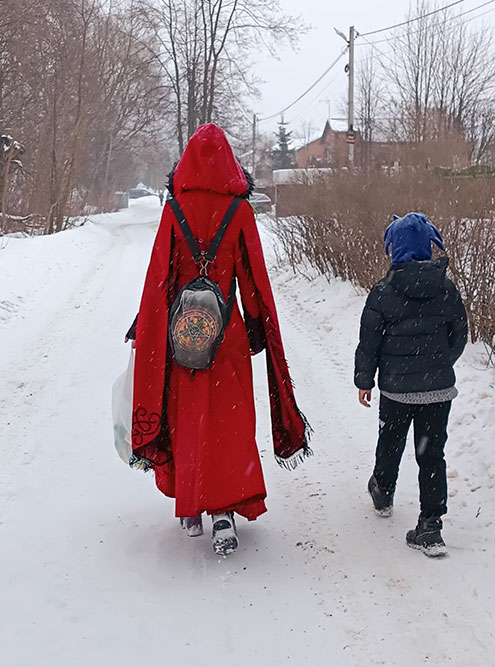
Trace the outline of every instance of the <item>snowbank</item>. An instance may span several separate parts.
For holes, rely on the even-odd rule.
[[[458,366],[460,396],[454,401],[447,452],[450,482],[449,512],[444,531],[450,557],[435,563],[405,546],[404,535],[415,523],[418,509],[416,467],[410,445],[402,465],[394,516],[387,521],[374,515],[366,490],[377,434],[376,391],[373,410],[360,407],[352,380],[352,365],[364,295],[342,281],[309,280],[275,264],[270,234],[263,234],[284,336],[299,403],[313,425],[315,456],[291,474],[273,462],[263,357],[255,357],[255,384],[258,408],[258,437],[268,489],[268,513],[253,524],[239,521],[240,549],[226,560],[213,556],[208,536],[188,540],[173,517],[173,504],[155,490],[151,476],[133,472],[120,462],[112,446],[110,391],[114,378],[125,366],[129,350],[121,340],[137,308],[160,211],[157,198],[132,202],[132,209],[94,218],[84,227],[51,237],[10,241],[0,253],[2,319],[0,323],[0,432],[1,436],[0,497],[0,643],[3,663],[9,667],[88,667],[133,667],[140,662],[207,667],[223,665],[275,667],[357,667],[362,665],[478,667],[492,665],[495,648],[493,617],[495,593],[494,394],[495,370],[485,368],[483,350],[471,345]]]

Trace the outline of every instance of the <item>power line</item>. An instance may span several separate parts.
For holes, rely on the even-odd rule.
[[[270,120],[276,117],[281,115],[290,109],[302,99],[317,86],[320,81],[326,76],[341,59],[347,51],[347,47],[344,47],[340,54],[314,83],[307,89],[295,100],[290,104],[285,107],[276,113],[261,119],[257,122],[262,122]]]
[[[404,26],[427,17],[446,10],[465,1],[463,0],[456,0],[456,2],[450,4],[440,8],[405,21],[388,27],[368,32],[360,35],[363,37],[387,31],[399,27]]]
[[[332,77],[310,102],[295,115],[296,116],[289,117],[289,122],[293,123],[299,120],[307,111],[313,107],[313,106],[336,80],[340,74],[338,71],[337,74]]]
[[[377,44],[391,41],[397,38],[389,38],[371,43],[366,37],[372,35],[388,31],[400,27],[404,26],[446,10],[464,2],[464,0],[456,0],[456,1],[443,7],[402,22],[383,28],[365,33],[357,33],[356,37],[362,37],[366,41],[368,45],[373,46],[383,56],[390,60],[392,59],[374,46]],[[302,99],[317,86],[320,82],[333,68],[341,59],[348,49],[345,46],[339,55],[315,82],[291,103],[276,113],[258,120],[258,122],[264,122],[280,116],[297,104]],[[489,0],[474,8],[446,20],[455,20],[489,5],[493,4],[495,0]],[[472,18],[474,19],[479,18],[489,12],[485,12],[479,16]]]
[[[368,40],[365,36],[360,34],[359,37],[362,37],[366,43],[366,46],[370,46],[382,56],[391,62],[395,65],[395,62],[390,55],[394,53],[393,49],[385,53],[375,45],[383,43],[389,43],[393,41],[400,41],[400,37],[392,37],[385,40],[381,40],[372,42]],[[494,3],[495,0],[490,0],[483,4],[464,13],[450,18],[449,21],[461,18],[463,16],[486,6]],[[457,24],[450,26],[450,29],[454,29],[459,25],[468,23],[470,21],[480,18],[495,10],[491,9],[476,16],[470,18]],[[406,34],[411,35],[417,34],[420,30],[409,33]],[[359,44],[363,46],[365,44]]]
[[[488,1],[471,9],[451,17],[447,18],[446,21],[454,21],[485,7],[494,3],[495,0],[488,0]],[[367,39],[368,44],[373,45],[395,41],[397,37],[392,36],[385,39],[369,42]],[[494,10],[492,9],[474,17],[471,17],[468,21],[474,20],[480,18]],[[363,37],[371,33],[365,33],[364,35],[359,33],[357,37]],[[421,31],[418,30],[407,34],[416,34]],[[466,21],[462,23],[468,23]]]
[[[377,47],[375,43],[371,42],[363,35],[358,36],[362,37],[369,46],[372,46],[372,49],[376,50],[381,56],[386,58],[394,65],[395,65],[395,61],[387,54]]]

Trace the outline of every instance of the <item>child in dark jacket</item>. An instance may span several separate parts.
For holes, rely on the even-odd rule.
[[[392,246],[392,261],[390,271],[371,289],[361,318],[360,339],[355,358],[355,385],[359,388],[359,402],[368,408],[377,369],[380,394],[379,417],[379,433],[374,471],[367,486],[375,508],[382,517],[392,515],[394,493],[409,426],[414,422],[414,439],[416,459],[419,467],[420,513],[417,527],[407,533],[406,540],[409,546],[421,550],[428,556],[446,555],[446,547],[441,535],[442,523],[441,516],[447,512],[447,484],[444,448],[447,438],[447,423],[452,401],[457,395],[453,366],[464,350],[467,339],[466,313],[458,290],[446,276],[448,260],[445,256],[432,260],[431,242],[445,251],[440,233],[423,213],[410,213],[402,218],[395,217],[385,234],[385,252]]]

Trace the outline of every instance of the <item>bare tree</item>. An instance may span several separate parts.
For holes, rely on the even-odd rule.
[[[24,146],[10,136],[3,134],[0,138],[0,195],[2,218],[0,229],[1,233],[6,229],[7,211],[7,202],[11,179],[24,171],[24,166],[21,160],[21,156],[24,151]]]
[[[253,49],[263,47],[274,53],[276,44],[283,40],[294,45],[298,35],[304,27],[301,22],[282,14],[278,0],[149,0],[140,0],[136,7],[136,14],[143,19],[155,35],[148,48],[160,65],[175,98],[175,126],[179,152],[183,150],[186,141],[200,123],[217,121],[233,131],[236,123],[231,121],[241,113],[243,96],[255,93],[254,81],[250,75],[250,55]]]
[[[495,89],[494,40],[493,31],[485,25],[475,30],[470,30],[462,23],[449,27],[449,17],[445,16],[443,24],[438,25],[438,38],[440,42],[439,73],[436,80],[435,101],[437,108],[441,111],[447,131],[454,129],[463,132],[472,144],[473,156],[479,153],[486,138],[486,128],[482,123],[491,115],[490,111],[495,111],[494,97]],[[485,136],[478,136],[479,131]],[[492,104],[486,104],[489,99]]]
[[[468,135],[471,139],[473,147],[473,161],[478,165],[482,163],[488,163],[495,164],[495,105],[491,99],[480,103],[480,105],[472,115],[468,129]]]
[[[486,141],[486,126],[481,119],[489,117],[488,109],[494,106],[495,78],[494,42],[493,31],[486,26],[471,28],[450,10],[431,15],[431,10],[437,7],[426,0],[419,0],[409,15],[421,18],[402,29],[394,38],[392,56],[380,62],[392,88],[390,104],[394,114],[388,127],[395,138],[419,143],[434,140],[452,141],[452,137],[461,136],[470,141],[474,158],[480,154],[480,148]],[[478,137],[479,130],[484,136]]]
[[[426,16],[430,8],[428,0],[418,0],[414,9],[410,10],[409,19],[414,15],[424,17],[413,23],[414,27],[407,26],[394,40],[393,60],[391,65],[381,62],[395,91],[392,99],[395,112],[391,128],[396,138],[412,140],[420,143],[427,137],[427,111],[433,105],[435,82],[437,72],[440,49],[436,24],[436,15]]]
[[[357,86],[357,94],[358,128],[360,131],[363,142],[362,157],[362,166],[369,169],[371,162],[372,143],[376,138],[379,127],[379,116],[383,91],[383,86],[377,68],[376,60],[373,52],[359,63]]]
[[[22,137],[27,148],[23,160],[30,178],[10,180],[17,187],[16,196],[9,201],[19,212],[32,214],[48,233],[62,229],[70,215],[80,213],[87,204],[103,209],[111,206],[112,193],[117,188],[127,188],[135,181],[145,158],[156,164],[155,155],[166,153],[166,140],[162,125],[170,106],[170,95],[154,59],[142,43],[151,39],[142,26],[136,25],[127,4],[103,0],[18,0],[15,5],[2,2],[0,46],[0,134]]]

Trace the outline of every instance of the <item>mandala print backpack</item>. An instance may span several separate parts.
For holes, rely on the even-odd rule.
[[[168,200],[195,261],[199,268],[198,277],[186,284],[179,292],[169,313],[169,342],[175,362],[184,367],[197,370],[208,368],[213,361],[222,341],[231,316],[235,298],[236,283],[233,275],[231,282],[227,302],[218,284],[208,278],[208,267],[214,260],[229,225],[243,199],[236,197],[231,202],[214,238],[205,252],[201,250],[179,204],[174,197]]]

